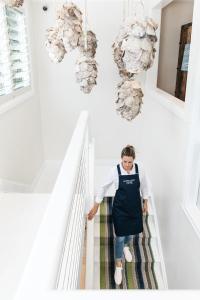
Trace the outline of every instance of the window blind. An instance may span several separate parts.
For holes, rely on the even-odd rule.
[[[27,36],[25,22],[24,13],[19,10],[15,8],[8,7],[1,3],[0,8],[0,96],[9,94],[21,88],[26,87],[30,85],[30,69]]]

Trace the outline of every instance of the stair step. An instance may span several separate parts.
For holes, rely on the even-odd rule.
[[[164,284],[163,277],[162,279],[161,263],[159,262],[155,262],[153,265],[154,273],[155,271],[155,276],[159,291],[165,289]],[[94,267],[94,275],[95,273],[94,280],[94,289],[100,290],[100,264],[99,262],[95,262]]]
[[[150,247],[152,252],[153,258],[154,261],[157,262],[161,262],[160,257],[158,249],[157,239],[155,238],[150,238]],[[100,244],[100,239],[96,237],[94,241],[94,261],[96,262],[100,262],[100,250],[99,252]]]

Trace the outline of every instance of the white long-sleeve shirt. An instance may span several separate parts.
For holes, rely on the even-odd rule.
[[[97,192],[97,194],[95,200],[96,203],[101,203],[109,187],[114,183],[115,191],[118,189],[119,185],[119,177],[117,168],[117,164],[116,166],[112,167],[106,179],[101,186]],[[150,193],[147,178],[144,170],[137,162],[138,167],[140,183],[140,192],[143,199],[149,199]],[[119,165],[120,165],[121,175],[132,175],[135,174],[135,166],[134,164],[132,169],[131,169],[129,174],[128,173],[122,166],[121,162]]]

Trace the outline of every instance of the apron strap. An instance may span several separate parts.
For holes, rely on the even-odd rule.
[[[117,165],[118,175],[121,175],[120,165],[119,164]]]
[[[135,173],[138,173],[139,175],[139,171],[138,166],[135,162]]]

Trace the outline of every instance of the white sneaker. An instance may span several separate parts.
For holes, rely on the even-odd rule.
[[[132,260],[132,255],[130,251],[128,246],[125,246],[123,249],[124,255],[127,262],[131,262]]]
[[[114,276],[115,282],[117,285],[120,285],[122,281],[122,267],[116,267]]]

